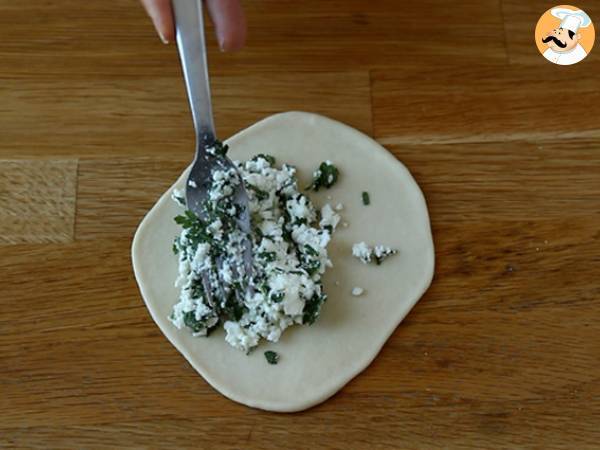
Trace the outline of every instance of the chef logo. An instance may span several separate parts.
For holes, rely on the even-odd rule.
[[[595,37],[594,26],[589,16],[582,10],[576,7],[567,5],[560,5],[545,12],[538,21],[535,32],[535,38],[538,49],[547,60],[557,65],[571,65],[582,61],[592,49]]]

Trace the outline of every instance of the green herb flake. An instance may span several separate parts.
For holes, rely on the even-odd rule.
[[[195,317],[195,312],[191,311],[190,312],[186,312],[184,315],[184,322],[186,326],[190,328],[193,332],[200,332],[205,329],[205,325],[202,321],[198,321]]]
[[[285,292],[278,292],[276,293],[271,295],[271,300],[276,303],[277,303],[281,302],[284,298],[285,296]]]
[[[305,302],[305,306],[303,312],[303,324],[307,324],[312,325],[318,317],[320,310],[321,305],[327,300],[327,294],[322,294],[320,295],[315,292],[312,298]]]
[[[264,355],[268,363],[272,365],[276,365],[277,364],[279,360],[279,356],[276,352],[272,351],[266,351],[265,350]]]
[[[227,153],[229,149],[228,145],[224,144],[220,141],[216,140],[213,145],[213,150],[215,155],[222,156],[226,156]]]
[[[321,163],[319,167],[313,174],[313,182],[305,189],[311,189],[317,191],[322,187],[329,188],[333,186],[337,181],[339,176],[339,171],[335,165],[328,161],[326,161]]]
[[[174,218],[175,222],[180,225],[184,228],[191,228],[195,225],[199,223],[198,217],[190,210],[186,210],[183,215],[179,215]]]
[[[273,156],[266,154],[258,154],[252,158],[252,161],[256,161],[259,159],[263,159],[268,162],[270,166],[274,166],[276,162],[276,160]]]
[[[185,198],[177,196],[173,196],[173,197],[177,203],[178,203],[182,206],[185,206],[186,202]]]
[[[364,206],[370,205],[370,196],[368,192],[364,191],[362,193],[362,201]]]
[[[276,259],[276,253],[274,252],[261,252],[263,253],[259,253],[259,257],[260,257],[266,261],[264,262],[274,262]]]
[[[314,248],[307,244],[305,244],[304,247],[305,251],[308,255],[315,256],[319,256],[319,254]]]
[[[256,197],[259,201],[265,200],[269,197],[269,193],[254,186],[250,184],[245,185],[249,190],[253,191]]]
[[[312,260],[307,263],[304,267],[307,273],[311,276],[315,274],[320,270],[321,266],[321,264],[319,260]]]

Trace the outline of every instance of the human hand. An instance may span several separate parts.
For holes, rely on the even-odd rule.
[[[226,51],[231,51],[241,49],[245,43],[246,33],[246,23],[244,14],[239,0],[203,0],[206,6],[209,14],[215,26],[217,38],[221,50]],[[175,29],[171,4],[171,0],[140,0],[152,20],[157,31],[162,41],[166,44],[175,40]]]

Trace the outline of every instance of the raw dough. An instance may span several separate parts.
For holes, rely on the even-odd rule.
[[[308,185],[313,170],[324,160],[330,159],[340,170],[340,179],[333,188],[310,194],[316,206],[322,205],[328,196],[344,204],[342,218],[350,224],[348,228],[339,228],[329,248],[334,267],[325,273],[324,286],[329,298],[323,306],[320,318],[314,325],[289,327],[277,344],[263,343],[248,356],[226,344],[222,330],[216,331],[208,338],[195,338],[186,330],[177,330],[167,318],[177,298],[177,290],[173,285],[177,272],[177,261],[171,250],[172,239],[180,230],[173,220],[178,210],[170,196],[173,187],[183,188],[187,170],[159,200],[140,224],[133,241],[132,252],[134,270],[142,295],[153,318],[163,333],[201,375],[217,390],[232,400],[254,407],[272,411],[291,412],[306,409],[330,397],[370,364],[390,335],[427,289],[433,277],[434,251],[426,203],[418,186],[406,168],[393,156],[372,139],[352,128],[322,116],[300,112],[291,112],[271,116],[228,139],[231,159],[247,159],[258,153],[273,154],[279,164],[286,162],[297,166],[301,185]],[[370,244],[383,243],[400,251],[380,266],[363,264],[352,256],[352,244],[363,240]],[[275,350],[281,357],[277,365],[266,364],[264,354],[266,350]],[[359,285],[365,289],[366,294],[359,298],[351,296],[351,287]],[[370,191],[371,205],[363,206],[361,191]]]

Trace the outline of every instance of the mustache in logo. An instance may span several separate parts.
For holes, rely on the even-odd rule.
[[[547,37],[542,39],[543,44],[544,43],[547,43],[551,41],[553,41],[557,46],[561,48],[565,48],[567,45],[568,44],[564,43],[554,36],[547,36]]]

